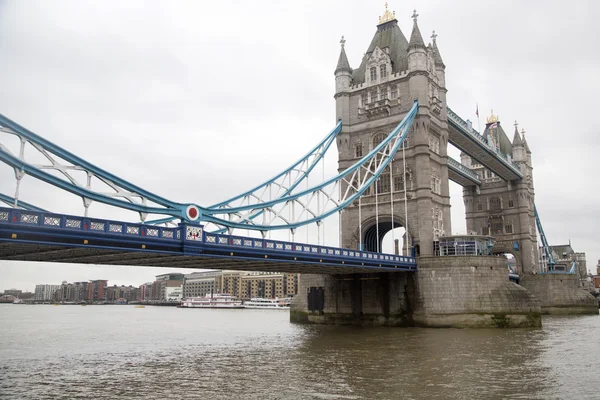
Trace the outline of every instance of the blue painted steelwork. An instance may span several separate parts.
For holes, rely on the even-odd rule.
[[[43,212],[46,212],[46,210],[18,199],[17,204],[17,208],[21,208],[27,210]],[[14,198],[4,194],[0,193],[0,201],[1,201],[8,205],[12,207],[14,207],[15,203],[15,199]]]
[[[472,170],[456,160],[448,156],[448,167],[453,171],[466,179],[471,182],[475,185],[479,186],[482,184],[480,180],[478,175]]]
[[[542,244],[547,261],[549,271],[553,270],[555,263],[553,258],[551,249],[546,238],[536,206],[534,205],[534,213],[536,221],[536,225],[539,232]]]
[[[469,128],[468,124],[449,107],[447,107],[448,123],[460,132],[464,133],[466,137],[470,138],[474,143],[478,143],[482,149],[483,149],[490,155],[491,155],[522,180],[523,175],[517,165],[508,159],[506,155],[502,153],[499,149],[493,149],[484,137],[471,127]],[[477,158],[470,154],[469,155],[476,159]]]
[[[306,169],[295,183],[286,188],[278,198],[238,207],[232,207],[224,202],[209,208],[201,207],[195,204],[184,204],[171,201],[140,188],[99,168],[39,136],[0,114],[0,123],[4,132],[15,134],[20,138],[22,145],[29,143],[50,160],[51,166],[35,166],[24,161],[23,155],[15,156],[0,145],[0,160],[22,173],[29,175],[69,192],[80,196],[86,201],[97,201],[121,208],[139,212],[143,220],[147,214],[169,215],[170,217],[160,220],[166,222],[172,217],[192,222],[197,220],[227,228],[236,228],[264,231],[280,229],[293,229],[309,224],[318,223],[327,217],[341,210],[360,196],[372,185],[389,164],[406,136],[418,109],[416,100],[411,109],[399,125],[372,151],[345,171],[336,176],[309,189],[295,193],[291,193],[308,175],[330,145],[341,128],[341,123],[316,147],[317,151],[309,153],[316,159],[311,161],[305,156],[302,160],[307,163]],[[117,193],[109,195],[89,190],[89,181],[93,175],[114,189]],[[301,201],[304,196],[308,199],[323,196],[328,200],[321,211],[319,206],[316,212]],[[69,169],[84,171],[88,176],[88,188],[78,183],[64,171]],[[268,211],[282,222],[275,224],[271,221],[261,224],[255,222],[255,217]],[[292,209],[290,214],[294,215],[293,208],[296,204],[302,212],[291,218],[283,217],[282,208]],[[342,188],[342,181],[349,185],[340,199],[334,199],[334,188]],[[46,172],[43,168],[52,168],[64,174],[68,179],[62,179]],[[52,156],[58,157],[73,165],[56,165]],[[257,188],[261,189],[274,181],[272,179]],[[279,177],[295,168],[297,164],[277,176]],[[190,208],[195,208],[194,218],[188,212]],[[354,187],[356,175],[360,178],[360,183]],[[252,191],[233,198],[238,200]],[[154,203],[158,206],[147,206],[146,201]],[[362,178],[360,174],[360,169],[364,170]],[[121,197],[126,200],[121,200],[114,197]]]
[[[279,190],[274,197],[275,199],[283,197],[289,194],[304,181],[306,180],[315,167],[323,158],[323,157],[337,137],[342,128],[341,119],[334,129],[322,140],[313,148],[297,161],[285,170],[263,183],[246,192],[229,199],[208,207],[212,209],[229,207],[234,202],[252,197],[262,203],[261,197],[270,185],[278,186]],[[145,222],[149,224],[163,224],[171,222],[177,218],[164,218]],[[286,178],[291,177],[292,172],[298,173],[293,182],[289,181],[289,187],[285,187]],[[262,210],[249,216],[248,219],[252,220],[263,214]],[[221,234],[225,229],[216,231]],[[307,164],[303,171],[303,165]]]
[[[0,208],[0,243],[20,243],[74,247],[83,247],[195,256],[259,259],[275,262],[298,263],[317,263],[325,266],[329,265],[337,268],[352,267],[383,269],[394,271],[417,271],[416,258],[395,255],[323,246],[204,232],[202,225],[192,224],[181,224],[175,228],[166,228],[150,225],[89,218],[7,208]]]
[[[222,207],[227,206],[231,203],[249,196],[253,196],[258,199],[255,193],[260,190],[265,188],[287,174],[299,168],[301,164],[309,160],[311,156],[315,156],[314,160],[310,161],[308,167],[298,178],[295,182],[284,191],[285,192],[276,198],[283,198],[290,193],[306,179],[317,164],[323,157],[341,130],[342,128],[342,121],[340,120],[332,132],[327,136],[309,152],[288,168],[274,177],[250,190],[246,192],[229,199],[208,207],[210,209],[216,209]]]
[[[204,211],[204,220],[219,225],[240,229],[274,230],[281,229],[293,229],[308,224],[318,222],[331,215],[341,210],[358,198],[376,181],[392,160],[398,149],[406,137],[418,110],[418,104],[416,100],[411,109],[394,130],[389,134],[387,138],[360,160],[336,176],[304,191],[282,197],[278,199],[260,203],[222,209],[208,208]],[[340,201],[335,203],[335,207],[298,222],[288,222],[277,225],[250,225],[246,223],[234,222],[215,217],[220,214],[233,214],[247,212],[253,213],[259,210],[271,209],[275,206],[280,205],[288,206],[304,197],[313,195],[318,192],[326,192],[327,187],[338,185],[342,182],[352,183],[357,173],[361,169],[365,171],[363,176],[364,180],[359,183],[359,187],[355,188],[350,185],[342,196]],[[374,172],[364,166],[368,163],[374,167]],[[281,215],[281,210],[277,210],[277,214]]]
[[[164,214],[186,218],[186,212],[187,204],[176,203],[147,191],[128,182],[88,162],[32,132],[6,117],[0,113],[0,126],[10,128],[11,132],[3,130],[8,133],[14,133],[21,139],[52,154],[97,177],[107,183],[111,183],[164,207],[164,208],[146,206],[116,199],[110,196],[94,192],[71,182],[59,178],[29,164],[20,158],[0,149],[0,160],[18,170],[69,192],[85,198],[122,208],[143,213],[149,213]]]

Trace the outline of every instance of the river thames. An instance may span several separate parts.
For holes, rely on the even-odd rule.
[[[240,310],[182,309],[163,307],[17,305],[0,305],[0,398],[5,399],[272,399],[599,399],[600,391],[597,380],[600,363],[600,316],[544,317],[542,329],[481,329],[364,328],[296,325],[289,323],[289,312],[276,310]]]

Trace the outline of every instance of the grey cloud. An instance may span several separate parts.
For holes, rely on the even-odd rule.
[[[357,67],[373,35],[384,2],[307,2],[194,2],[0,1],[0,112],[72,152],[140,186],[174,200],[209,205],[243,191],[277,173],[323,137],[335,124],[333,71],[338,57],[340,35],[346,35],[346,49],[351,65]],[[600,128],[594,106],[600,80],[596,77],[600,59],[595,42],[600,33],[597,25],[600,3],[591,0],[568,3],[553,1],[508,1],[493,3],[467,0],[408,3],[390,1],[405,35],[410,36],[412,8],[418,8],[420,29],[427,42],[431,30],[438,32],[438,44],[447,68],[448,103],[461,115],[475,122],[474,110],[478,102],[482,122],[492,107],[511,136],[513,120],[519,120],[532,150],[537,203],[543,214],[547,234],[552,243],[563,243],[571,239],[575,250],[587,252],[590,266],[600,257],[600,246],[591,228],[597,220],[598,182],[596,170]],[[81,201],[27,178],[22,186],[23,199],[57,211],[81,213]],[[453,232],[464,230],[464,212],[460,187],[452,185]],[[110,269],[110,280],[132,273],[123,283],[137,283],[150,278],[138,269]],[[11,169],[0,166],[0,192],[14,194],[14,181]],[[58,266],[44,278],[54,281],[72,278],[74,267]],[[1,262],[2,282],[21,282],[14,266]],[[130,220],[136,216],[93,204],[92,212]],[[335,174],[335,151],[328,158],[328,174]]]

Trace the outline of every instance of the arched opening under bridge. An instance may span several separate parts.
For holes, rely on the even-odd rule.
[[[363,250],[368,251],[379,252],[391,254],[405,254],[406,240],[406,230],[404,225],[404,221],[397,217],[392,218],[388,215],[379,217],[379,221],[374,218],[367,219],[363,222],[362,237],[362,246]],[[413,255],[410,249],[407,255]],[[411,245],[411,241],[409,237],[409,248]]]

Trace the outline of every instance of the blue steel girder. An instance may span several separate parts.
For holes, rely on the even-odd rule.
[[[313,160],[303,159],[306,164],[295,183],[285,187],[278,198],[237,206],[230,203],[220,203],[214,207],[204,208],[192,203],[186,204],[171,201],[145,190],[101,169],[37,135],[0,114],[0,130],[18,137],[21,143],[19,155],[15,155],[0,143],[0,160],[13,168],[18,180],[26,174],[82,197],[87,208],[91,201],[97,201],[117,207],[139,212],[143,222],[148,214],[168,215],[164,223],[173,217],[186,221],[201,221],[230,229],[251,229],[261,231],[284,229],[294,229],[309,224],[320,224],[324,218],[340,211],[360,196],[376,181],[392,160],[406,136],[418,109],[416,100],[404,118],[385,140],[355,164],[336,176],[305,190],[299,190],[299,183],[314,169],[314,159],[321,159],[324,153],[341,127],[340,123],[316,148],[318,154],[311,154]],[[34,165],[26,162],[24,150],[28,143],[50,162],[46,165]],[[113,189],[114,193],[105,194],[94,190],[89,185],[93,176]],[[87,184],[80,183],[70,174],[70,170],[83,171],[87,174]],[[251,191],[235,197],[234,201],[248,197]],[[61,177],[48,173],[46,169],[55,170]],[[263,222],[258,224],[255,218],[263,214]],[[293,166],[275,178],[294,170]],[[265,188],[272,180],[254,189]]]
[[[308,224],[315,223],[319,224],[323,219],[341,210],[358,198],[373,184],[388,167],[406,137],[418,110],[418,104],[416,100],[404,118],[391,133],[376,147],[361,159],[351,166],[337,175],[319,184],[305,190],[297,190],[283,197],[269,201],[225,208],[219,207],[210,207],[204,210],[204,220],[219,225],[238,229],[254,229],[264,231],[282,229],[293,229]],[[250,217],[259,212],[263,213],[269,220],[260,225]],[[233,216],[238,218],[227,220]]]
[[[332,274],[336,273],[402,271],[417,271],[416,260],[411,257],[297,243],[205,232],[201,225],[183,223],[175,228],[166,228],[149,225],[6,208],[0,208],[0,260],[42,261],[103,264],[124,265],[263,270]]]
[[[0,193],[0,201],[14,208],[19,208],[27,210],[45,212],[47,211],[30,203],[25,202],[21,200],[17,200],[10,196]]]
[[[471,127],[459,116],[448,107],[447,109],[449,133],[449,142],[460,150],[464,152],[506,181],[523,179],[523,175],[518,166],[513,163],[503,154],[498,150],[493,149],[482,136]]]
[[[550,270],[555,266],[555,262],[552,255],[552,251],[548,242],[542,226],[540,218],[536,207],[534,203],[534,212],[536,223],[537,228],[541,238],[542,244],[543,249],[546,256],[547,262]]]

